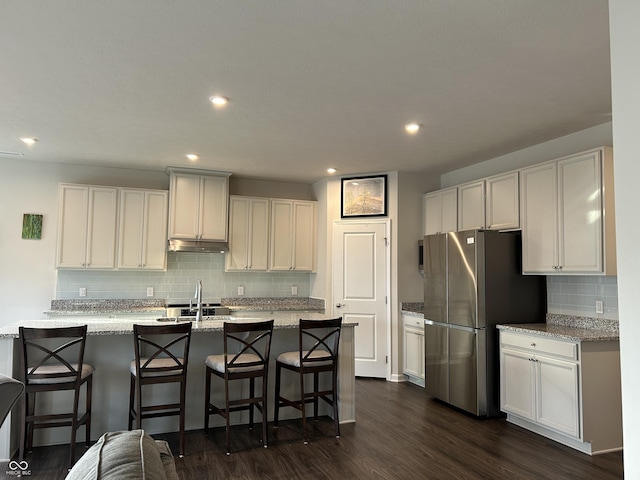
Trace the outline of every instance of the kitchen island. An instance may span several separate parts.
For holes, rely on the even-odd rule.
[[[42,320],[24,321],[19,324],[0,327],[0,372],[20,379],[20,365],[18,339],[18,326],[42,328],[88,324],[85,362],[95,366],[93,389],[91,438],[95,440],[106,431],[127,430],[129,387],[129,366],[133,356],[133,323],[167,325],[156,320],[156,315],[112,315],[80,315]],[[244,322],[275,319],[272,341],[270,366],[268,418],[273,419],[273,396],[275,380],[275,357],[283,351],[297,350],[298,346],[298,320],[302,317],[306,319],[327,319],[331,316],[317,312],[253,312],[249,314],[214,317],[193,323],[188,369],[186,411],[186,430],[203,429],[205,374],[204,360],[209,355],[223,352],[223,325],[225,321]],[[338,396],[340,423],[355,422],[354,328],[356,324],[343,324],[339,351]],[[20,429],[19,422],[15,414],[10,422],[8,418],[0,432],[0,460],[6,461],[17,447]],[[38,430],[34,443],[39,446],[69,442],[68,428]],[[143,428],[150,434],[178,431],[178,417],[165,417],[143,421]],[[147,388],[145,395],[151,395],[161,401],[163,397],[178,394],[173,385],[154,385]],[[46,409],[55,409],[70,402],[70,398],[63,392],[47,405]],[[223,403],[224,388],[222,382],[212,384],[212,399]],[[283,377],[282,394],[296,396],[297,380],[287,385],[287,378]],[[281,412],[281,418],[300,418],[297,410],[284,408]],[[236,424],[248,422],[248,412],[240,412],[231,422]],[[224,425],[222,419],[212,417],[212,427]],[[80,428],[78,442],[84,440],[84,430]],[[329,414],[331,409],[324,407],[320,414]],[[235,387],[247,389],[247,385]]]

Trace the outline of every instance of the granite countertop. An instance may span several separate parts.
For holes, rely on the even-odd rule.
[[[0,338],[17,338],[19,326],[35,328],[48,328],[74,326],[88,324],[88,335],[110,335],[131,334],[133,330],[133,323],[141,323],[159,325],[166,325],[172,322],[159,322],[154,318],[139,319],[111,318],[104,316],[97,315],[92,317],[77,317],[55,318],[44,320],[21,321],[15,324],[0,327]],[[298,328],[300,316],[293,312],[262,313],[257,312],[253,315],[237,317],[232,315],[226,316],[209,317],[199,322],[192,322],[192,332],[221,332],[225,321],[243,322],[261,321],[275,319],[274,329],[289,329]],[[316,312],[309,312],[304,318],[312,320],[320,320],[333,318],[332,316]],[[359,325],[355,322],[343,323],[344,327],[353,327]]]
[[[512,324],[498,325],[497,328],[501,330],[536,334],[566,340],[580,342],[603,341],[619,341],[618,321],[616,320],[566,315],[547,314],[546,323],[530,324]]]
[[[325,311],[325,300],[311,297],[232,297],[230,298],[221,298],[220,303],[228,308],[232,311],[301,311]]]
[[[107,299],[103,300],[85,299],[75,299],[71,300],[51,300],[51,309],[42,312],[50,316],[123,315],[164,315],[167,301],[163,299]],[[220,303],[234,311],[303,311],[322,312],[325,308],[324,300],[310,297],[236,297],[234,298],[221,298]]]
[[[51,309],[42,312],[51,316],[75,316],[120,314],[135,315],[154,315],[163,316],[166,308],[164,299],[141,300],[135,299],[109,299],[105,300],[85,299],[76,299],[72,300],[51,300]]]
[[[423,319],[424,306],[424,302],[401,302],[401,309],[402,313],[409,314],[413,316],[422,317]]]

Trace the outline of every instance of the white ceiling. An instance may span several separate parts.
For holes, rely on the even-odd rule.
[[[0,1],[0,151],[20,153],[30,160],[164,170],[170,164],[234,172],[238,176],[307,183],[326,177],[326,168],[333,165],[341,175],[389,171],[444,172],[489,159],[611,120],[608,15],[607,0],[147,0],[4,0]],[[226,109],[214,109],[207,98],[218,93],[231,99]],[[414,137],[404,133],[403,125],[411,120],[424,125]],[[18,138],[33,135],[39,142],[28,148]],[[191,151],[202,155],[196,164],[183,156]]]

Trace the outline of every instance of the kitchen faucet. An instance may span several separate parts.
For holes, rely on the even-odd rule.
[[[192,300],[190,300],[190,311],[196,312],[196,322],[202,321],[202,309],[203,311],[202,302],[202,280],[198,280],[196,284],[196,289],[194,297],[197,303],[195,309],[192,304]]]

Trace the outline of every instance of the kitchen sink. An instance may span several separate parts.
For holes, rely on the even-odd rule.
[[[178,317],[161,317],[156,319],[156,321],[161,322],[170,322],[174,323],[183,322],[195,322],[195,316],[180,316]],[[201,321],[231,320],[233,320],[233,317],[226,315],[215,315],[211,316],[204,316]]]

